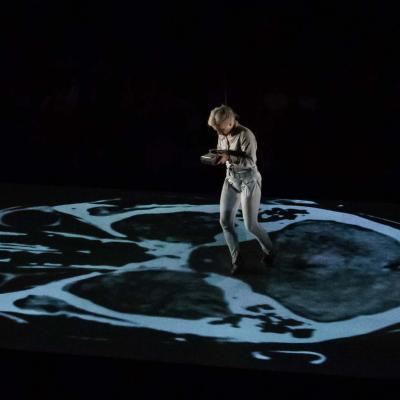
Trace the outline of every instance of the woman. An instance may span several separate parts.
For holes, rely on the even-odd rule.
[[[240,203],[241,206],[246,230],[255,236],[261,246],[263,253],[261,261],[267,264],[271,262],[275,255],[270,237],[267,231],[262,228],[258,222],[258,213],[261,197],[261,184],[262,178],[257,168],[256,159],[257,142],[254,133],[246,127],[238,123],[237,119],[238,115],[229,106],[221,105],[210,112],[208,123],[218,134],[218,140],[217,149],[223,150],[217,164],[226,164],[226,177],[223,184],[220,200],[220,222],[232,259],[231,273],[234,274],[243,269],[243,260],[239,250],[238,236],[234,228],[234,222]]]

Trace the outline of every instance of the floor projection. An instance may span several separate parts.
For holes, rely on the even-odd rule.
[[[356,207],[333,201],[326,205],[310,200],[293,200],[277,199],[261,202],[259,220],[270,234],[279,254],[268,269],[260,263],[261,249],[254,237],[245,231],[240,209],[235,223],[247,269],[240,275],[229,276],[230,259],[219,222],[219,205],[201,197],[166,199],[161,192],[139,203],[132,192],[132,197],[100,198],[89,201],[26,204],[16,198],[14,205],[0,206],[0,347],[80,354],[95,354],[130,358],[224,366],[365,376],[399,376],[400,332],[400,222],[396,215],[391,218],[383,217],[379,208],[361,212]]]

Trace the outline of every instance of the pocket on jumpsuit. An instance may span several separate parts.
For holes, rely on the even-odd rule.
[[[254,186],[258,183],[256,183],[256,179],[254,177],[252,178],[247,178],[242,180],[241,188],[244,192],[246,197],[250,197],[254,190]]]
[[[260,172],[258,170],[257,174],[257,178],[256,176],[257,183],[261,191],[262,185],[262,176]]]
[[[227,181],[236,192],[240,193],[240,185],[237,179],[235,179],[230,176],[227,176],[225,180]]]

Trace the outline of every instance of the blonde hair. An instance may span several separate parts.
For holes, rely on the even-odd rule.
[[[234,118],[235,120],[240,116],[234,112],[232,108],[226,105],[222,104],[222,105],[211,110],[208,120],[208,126],[212,127],[212,128],[216,129],[216,124],[218,124],[230,118]],[[237,124],[236,120],[235,122],[235,126]]]

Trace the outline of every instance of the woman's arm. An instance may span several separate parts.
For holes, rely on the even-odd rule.
[[[217,164],[225,164],[226,161],[230,160],[230,154],[229,150],[223,149],[222,146],[222,142],[223,138],[222,135],[218,135],[217,151],[218,149],[220,155],[218,159]]]
[[[256,162],[256,156],[257,144],[255,136],[252,132],[248,130],[243,133],[241,138],[240,146],[241,150],[241,154],[238,154],[238,152],[230,151],[230,162],[237,166],[241,168],[249,168],[255,166]]]

